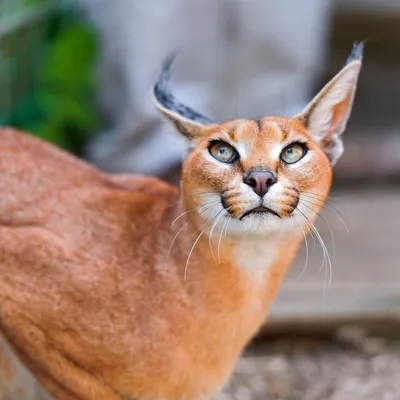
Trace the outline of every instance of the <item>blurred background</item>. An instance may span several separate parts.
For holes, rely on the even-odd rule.
[[[400,216],[400,4],[399,0],[279,0],[89,0],[0,0],[0,125],[12,125],[53,143],[111,172],[135,172],[155,175],[177,184],[184,146],[181,140],[161,118],[152,104],[150,91],[163,59],[173,51],[179,49],[172,81],[175,91],[183,101],[217,121],[243,117],[256,118],[265,115],[289,116],[299,112],[318,91],[343,65],[354,41],[366,40],[364,64],[352,116],[345,135],[345,153],[336,168],[333,192],[317,226],[331,259],[332,283],[327,281],[329,264],[317,238],[310,236],[296,264],[290,272],[271,312],[270,320],[243,357],[231,382],[219,399],[256,400],[260,399],[317,400],[400,399]],[[0,400],[43,400],[48,398],[25,369],[11,356],[6,345],[0,341]]]

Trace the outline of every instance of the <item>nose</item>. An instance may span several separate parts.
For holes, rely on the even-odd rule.
[[[244,182],[248,185],[253,189],[255,193],[262,197],[267,193],[271,186],[277,182],[277,178],[275,176],[272,172],[268,171],[253,170],[248,173],[244,178]]]

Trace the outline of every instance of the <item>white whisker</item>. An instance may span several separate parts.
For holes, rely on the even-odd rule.
[[[217,255],[218,253],[218,263],[220,263],[220,248],[222,237],[224,231],[224,227],[226,226],[223,225],[221,230],[219,239],[218,244]],[[227,220],[225,224],[227,225],[227,223],[228,223],[230,219],[228,217]]]
[[[314,252],[316,247],[316,242],[312,231],[310,231],[310,235],[313,241],[313,247],[312,251]],[[308,226],[309,226],[307,218],[303,214],[302,212],[301,215],[302,216],[304,220],[305,219]],[[300,205],[300,201],[304,201],[305,200],[301,197],[303,196],[299,196],[299,202],[298,206]],[[297,208],[298,210],[298,207]]]
[[[226,238],[227,232],[228,226],[230,221],[231,221],[232,218],[229,214],[228,216],[228,223],[226,224],[225,231],[225,236]]]
[[[181,227],[176,234],[173,239],[169,248],[166,259],[165,263],[165,267],[167,266],[168,262],[172,249],[173,246],[176,240],[179,235],[190,222],[189,220],[188,222]],[[209,207],[201,211],[199,211],[199,214],[201,214],[205,212],[210,210],[213,206],[214,205],[209,203],[205,205],[200,208],[207,207]],[[184,213],[179,216],[180,217],[186,213]],[[189,211],[193,211],[193,208],[192,210]]]
[[[308,263],[309,257],[309,249],[307,237],[301,224],[295,219],[302,232],[304,239],[306,251],[306,257],[304,265],[301,272],[297,278],[297,280],[301,279],[301,278],[304,274],[306,271]]]
[[[326,287],[329,286],[332,280],[332,265],[329,253],[323,240],[314,224],[309,221],[305,214],[301,211],[299,207],[298,206],[297,210],[303,217],[305,221],[316,236],[321,246],[323,253],[323,259],[322,266],[326,265],[325,266],[325,282],[324,299],[326,295]],[[329,271],[329,277],[327,281],[327,274]]]
[[[166,259],[165,263],[165,267],[167,267],[169,258],[172,250],[172,248],[176,240],[179,235],[183,230],[190,222],[189,220],[188,222],[181,227],[176,234],[173,239],[169,248]]]
[[[179,215],[177,218],[175,218],[171,224],[171,227],[183,216],[191,212],[192,211],[193,211],[197,208],[193,208],[193,209],[188,210]]]
[[[329,231],[332,245],[332,259],[335,260],[335,240],[334,235],[332,230],[329,226],[327,222],[323,216],[317,214],[311,207],[306,204],[305,203],[303,198],[303,202],[302,205],[308,209],[314,214],[318,216],[324,223]],[[323,266],[319,267],[322,268],[322,267]]]
[[[176,218],[175,218],[171,224],[171,227],[183,216],[193,211],[197,210],[202,213],[201,209],[210,205],[218,203],[221,200],[214,200],[214,201],[207,203],[199,207],[195,207],[191,209],[186,211],[181,214]]]
[[[213,232],[219,221],[220,220],[216,218],[222,213],[223,213],[224,209],[222,209],[215,217],[215,221],[214,221],[211,229],[209,235],[209,244],[210,250],[212,254],[214,261],[215,263],[216,261],[214,252],[212,248],[213,241],[212,236]]]
[[[187,276],[187,271],[190,258],[193,252],[196,245],[205,231],[205,228],[208,223],[212,223],[224,209],[223,209],[215,216],[210,219],[207,220],[201,229],[201,231],[199,235],[195,241],[189,253],[185,267],[184,272],[184,279],[186,282]],[[221,216],[223,215],[222,213]]]
[[[334,214],[336,218],[340,221],[344,228],[345,228],[347,236],[348,237],[350,236],[349,229],[345,221],[344,222],[344,218],[343,214],[330,204],[320,199],[311,196],[307,196],[311,193],[302,193],[301,196],[303,201],[307,201],[308,203],[322,208],[327,211]],[[321,204],[316,203],[313,201],[319,201]]]
[[[197,238],[192,247],[189,253],[185,267],[184,274],[184,279],[186,282],[187,278],[187,270],[191,255],[192,255],[192,251],[193,252],[196,245],[203,234],[204,233],[204,229],[203,229]]]

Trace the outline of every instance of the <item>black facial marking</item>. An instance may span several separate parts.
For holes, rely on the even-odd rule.
[[[227,205],[226,200],[227,198],[222,195],[221,196],[221,203],[223,207],[229,214],[233,214],[233,210],[229,208],[228,203]],[[232,195],[231,197],[233,197]]]
[[[239,173],[243,175],[245,174],[245,168],[240,161],[240,160],[239,158],[238,162],[233,165],[236,171]]]
[[[292,214],[298,206],[298,205],[300,201],[300,193],[298,189],[294,187],[289,188],[294,191],[293,192],[296,194],[288,194],[288,198],[289,197],[292,199],[288,205],[291,209],[290,214]]]
[[[257,125],[259,131],[261,132],[262,128],[262,120],[260,119],[256,119],[255,121]]]
[[[300,199],[299,200],[299,196],[293,196],[293,201],[290,205],[293,209],[293,213],[294,211],[297,207],[299,203]]]
[[[170,69],[175,57],[175,54],[172,54],[164,61],[161,72],[158,78],[158,80],[154,88],[154,93],[155,97],[160,104],[165,108],[185,118],[201,124],[207,125],[212,124],[211,120],[192,109],[183,104],[174,96],[170,90],[169,86],[170,74]]]
[[[254,214],[263,214],[268,213],[273,215],[279,218],[281,218],[281,216],[275,211],[267,207],[257,207],[244,213],[239,219],[242,220],[248,216]]]

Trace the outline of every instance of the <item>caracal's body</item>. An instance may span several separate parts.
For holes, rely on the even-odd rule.
[[[348,118],[360,65],[360,56],[346,67],[301,116],[292,119],[264,118],[258,121],[243,120],[209,125],[199,123],[198,114],[188,120],[189,109],[175,108],[169,97],[156,92],[159,107],[192,142],[193,149],[184,164],[181,190],[149,177],[107,175],[52,146],[30,136],[10,129],[0,130],[0,331],[22,361],[52,395],[61,400],[205,400],[210,398],[228,378],[243,348],[260,327],[282,279],[296,254],[301,241],[323,205],[331,185],[331,167],[341,149],[336,147],[343,120]],[[330,108],[332,121],[328,127],[318,125],[320,107]],[[333,90],[343,87],[342,93],[329,97]]]

